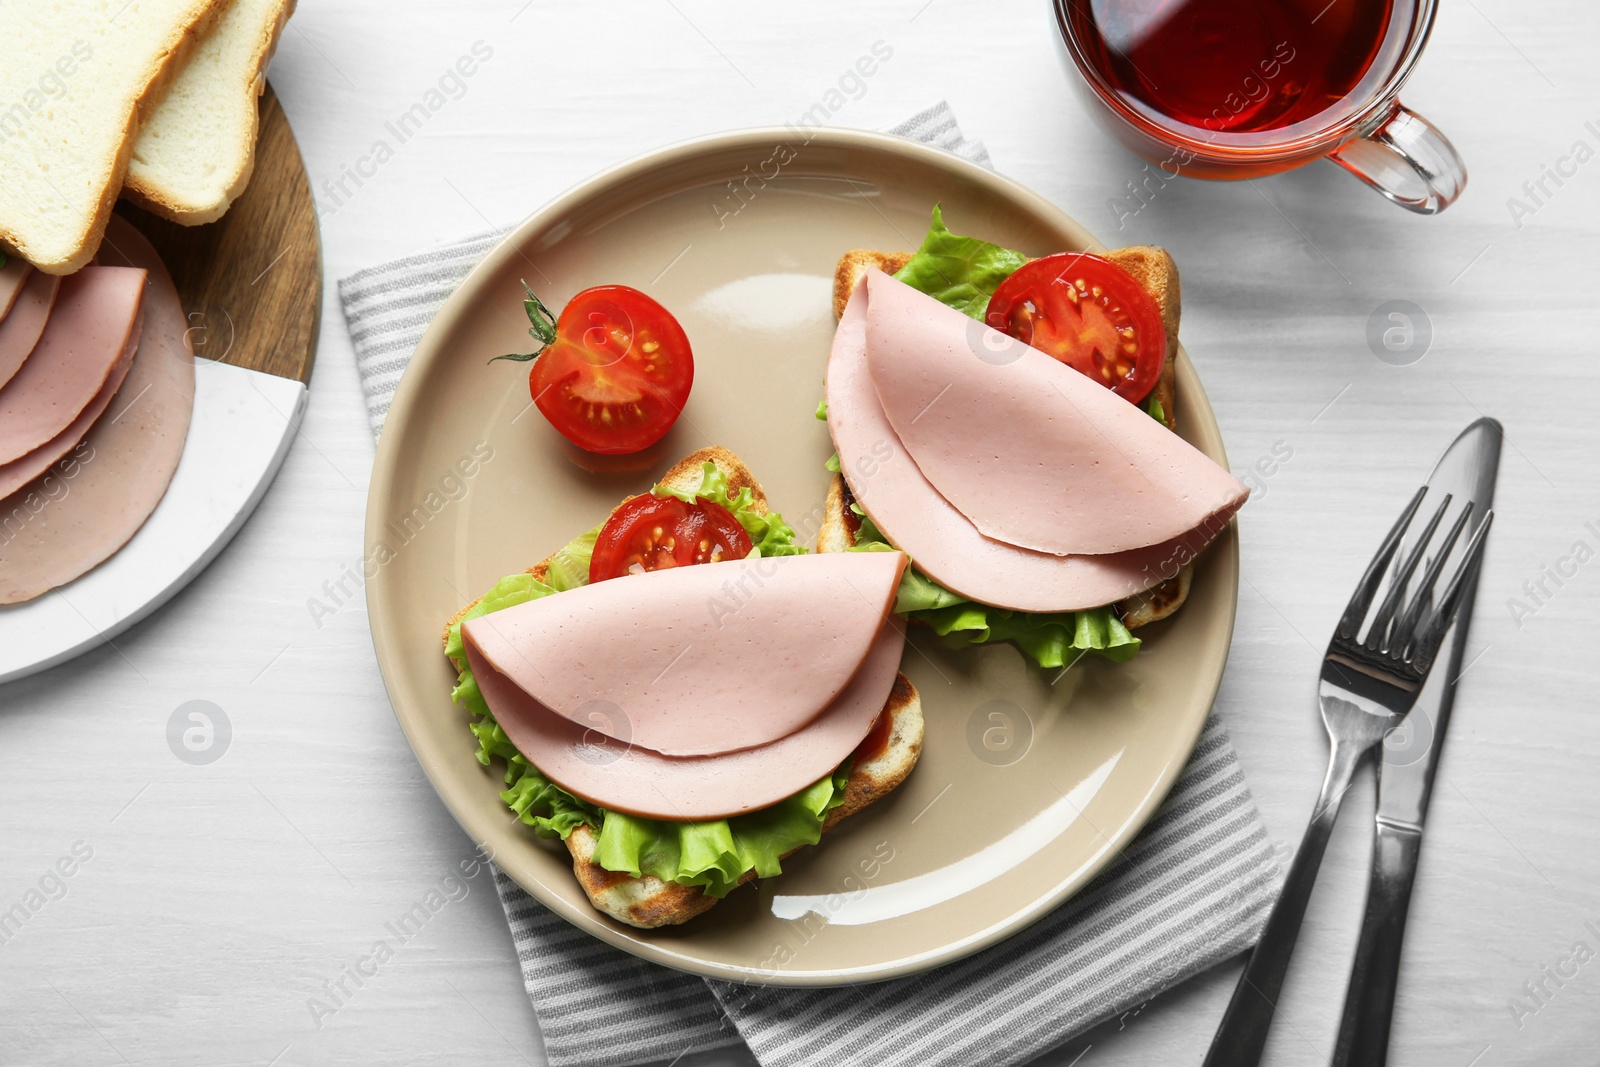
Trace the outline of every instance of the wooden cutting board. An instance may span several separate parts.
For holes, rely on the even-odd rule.
[[[310,384],[319,328],[321,301],[320,239],[308,177],[292,131],[275,94],[269,84],[259,100],[260,128],[254,171],[247,189],[219,221],[199,226],[182,226],[154,216],[124,201],[115,208],[150,239],[164,259],[188,312],[196,355]]]

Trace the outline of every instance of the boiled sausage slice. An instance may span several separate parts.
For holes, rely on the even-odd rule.
[[[866,362],[879,399],[895,434],[929,482],[986,536],[1027,549],[1060,555],[1117,553],[1170,541],[1201,527],[1221,527],[1243,502],[1249,491],[1227,471],[1135,406],[1074,369],[875,270],[867,275]]]
[[[462,635],[482,658],[541,704],[580,726],[665,756],[708,756],[769,744],[805,727],[837,699],[863,664],[891,609],[906,559],[900,552],[831,554],[731,560],[625,576],[546,597],[467,621]]]
[[[146,279],[145,270],[123,267],[94,266],[61,279],[59,294],[36,344],[18,372],[0,392],[0,463],[10,463],[58,436],[97,395],[135,332]]]
[[[865,738],[888,699],[897,674],[904,638],[895,624],[885,622],[861,666],[840,695],[809,724],[769,744],[718,755],[671,757],[614,739],[599,728],[608,723],[605,713],[595,710],[591,725],[581,725],[545,707],[487,662],[469,640],[465,649],[480,690],[506,735],[532,764],[563,789],[608,810],[674,821],[715,820],[760,810],[803,790],[838,767]],[[558,600],[571,595],[571,591],[543,599]]]

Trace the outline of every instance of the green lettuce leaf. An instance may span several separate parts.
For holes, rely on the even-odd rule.
[[[503,578],[476,604],[451,626],[445,647],[445,653],[453,660],[463,665],[456,688],[452,694],[454,702],[478,716],[489,717],[489,712],[469,668],[465,666],[466,661],[460,627],[465,622],[499,610],[552,594],[557,590],[528,574],[524,573]],[[486,765],[490,762],[480,746],[479,760]]]
[[[894,611],[903,616],[972,602],[946,589],[925,576],[914,566],[908,566],[903,574],[897,591]],[[894,551],[893,546],[880,538],[873,527],[872,535],[864,537],[862,531],[858,531],[855,544],[849,551]],[[863,531],[871,521],[862,516]]]
[[[548,565],[547,581],[552,591],[557,592],[565,591],[587,583],[591,559],[601,527],[597,526],[570,542],[552,556]]]
[[[772,807],[727,820],[687,823],[645,819],[607,811],[570,794],[541,773],[516,748],[492,714],[465,659],[460,626],[465,621],[586,584],[589,564],[599,531],[598,526],[569,542],[551,558],[546,582],[525,573],[503,578],[459,621],[451,625],[445,652],[461,666],[452,699],[473,715],[469,727],[479,743],[475,756],[486,767],[498,758],[505,763],[503,801],[537,836],[564,839],[583,824],[598,830],[597,862],[605,869],[699,886],[718,898],[731,891],[749,871],[763,878],[780,872],[779,858],[791,849],[818,841],[826,814],[842,803],[849,772],[849,761],[830,776]],[[728,508],[751,536],[756,554],[771,556],[804,553],[804,547],[794,542],[794,531],[778,514],[758,515],[749,488],[734,496],[721,472],[707,462],[698,492],[685,494],[657,486],[653,491],[687,500],[705,498]]]
[[[521,766],[521,773],[501,795],[504,802],[515,812],[522,823],[531,827],[538,836],[565,840],[578,826],[591,825],[604,819],[604,813],[599,809],[575,797],[556,785],[529,764],[519,754],[514,758]]]
[[[1134,658],[1142,642],[1130,632],[1110,607],[1063,613],[1027,613],[998,609],[968,601],[959,604],[910,613],[912,617],[930,624],[937,633],[958,645],[1011,641],[1042,668],[1068,667],[1086,654],[1093,653],[1120,663]]]
[[[748,871],[764,878],[781,873],[780,857],[799,846],[817,843],[826,814],[842,803],[849,773],[847,765],[802,792],[766,809],[724,820],[688,823],[667,822],[608,812],[599,837],[595,860],[605,869],[703,887],[709,895],[720,898],[735,888]]]
[[[973,318],[982,320],[990,298],[999,284],[1028,261],[1022,253],[977,239],[952,234],[943,224],[941,207],[935,204],[930,228],[920,248],[894,276],[908,285]]]
[[[712,462],[704,463],[701,486],[692,493],[657,485],[652,491],[658,495],[675,497],[686,502],[703,499],[719,504],[728,509],[751,537],[754,548],[753,555],[765,557],[804,554],[806,550],[804,546],[795,542],[795,530],[775,511],[763,516],[756,510],[752,490],[747,485],[736,495],[730,492],[726,477]]]
[[[911,565],[907,567],[897,591],[895,611],[905,617],[927,623],[951,645],[962,646],[1010,641],[1042,668],[1066,667],[1091,652],[1120,663],[1134,658],[1141,646],[1141,639],[1133,635],[1110,606],[1074,612],[1052,613],[1028,613],[990,607],[970,600],[946,589]],[[860,520],[853,551],[892,551],[891,546],[857,504],[850,505]]]

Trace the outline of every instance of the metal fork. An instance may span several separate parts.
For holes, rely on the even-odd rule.
[[[1443,595],[1435,601],[1432,593],[1473,509],[1470,501],[1436,545],[1435,536],[1452,498],[1446,493],[1412,548],[1390,572],[1398,547],[1428,491],[1426,485],[1415,494],[1376,553],[1342,615],[1323,660],[1319,690],[1320,711],[1331,743],[1330,761],[1309,826],[1291,864],[1285,884],[1242,975],[1205,1060],[1205,1067],[1252,1067],[1259,1062],[1312,889],[1341,801],[1362,761],[1413,706],[1478,564],[1494,513],[1489,512],[1467,544]],[[1418,583],[1411,583],[1424,558],[1430,558]]]

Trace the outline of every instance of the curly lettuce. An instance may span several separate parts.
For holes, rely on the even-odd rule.
[[[450,629],[444,651],[461,666],[452,699],[472,715],[469,727],[479,743],[475,758],[486,767],[497,758],[505,763],[503,802],[539,837],[564,839],[580,826],[592,826],[598,835],[596,862],[605,869],[637,876],[644,874],[704,889],[712,897],[726,896],[748,874],[765,877],[781,873],[780,857],[801,845],[817,843],[826,814],[843,802],[849,763],[795,795],[765,809],[724,820],[685,823],[646,819],[609,811],[574,796],[542,774],[512,743],[485,702],[465,656],[460,626],[465,621],[587,584],[589,564],[599,531],[598,526],[571,541],[551,558],[544,582],[524,573],[503,578]],[[698,489],[691,494],[656,486],[654,492],[687,500],[707,499],[727,507],[751,536],[755,553],[767,556],[803,554],[792,529],[778,514],[759,515],[748,487],[733,495],[722,472],[707,462]]]
[[[1029,260],[1023,253],[974,238],[954,235],[943,224],[941,206],[935,204],[930,227],[920,248],[893,277],[975,319],[982,320],[991,297],[1000,284]]]
[[[596,861],[607,870],[648,875],[686,885],[700,886],[708,895],[719,898],[732,891],[749,872],[764,878],[781,873],[780,857],[800,846],[817,844],[826,815],[843,803],[849,772],[847,764],[801,792],[767,808],[725,820],[697,822],[670,822],[606,812],[596,848]]]
[[[956,647],[1009,641],[1043,669],[1068,667],[1090,653],[1123,663],[1137,655],[1142,643],[1109,606],[1072,612],[1030,613],[992,607],[960,596],[927,577],[913,565],[905,570],[897,595],[894,611],[904,617],[925,623]],[[856,503],[850,505],[860,522],[851,551],[888,551],[892,547]]]

